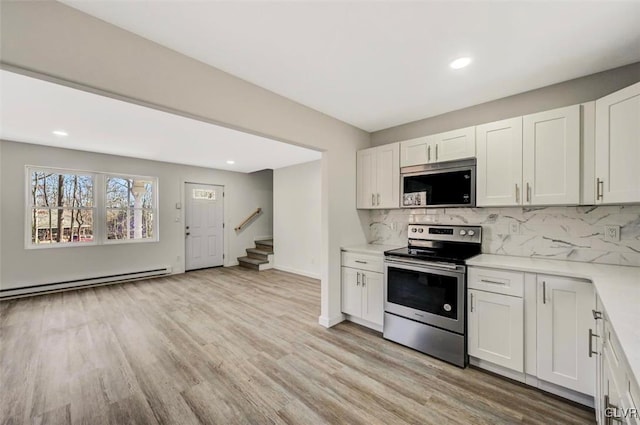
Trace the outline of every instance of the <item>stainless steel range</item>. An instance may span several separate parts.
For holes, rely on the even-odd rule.
[[[465,260],[481,253],[481,226],[451,226],[415,224],[408,227],[408,247],[385,252],[385,310],[383,332],[384,338],[410,347],[461,367],[467,367],[466,333],[466,271]]]

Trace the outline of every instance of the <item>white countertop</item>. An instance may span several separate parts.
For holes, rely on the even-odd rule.
[[[392,245],[368,244],[364,244],[360,245],[350,246],[341,247],[341,250],[345,251],[376,255],[383,255],[384,251],[400,248],[402,246]]]
[[[586,279],[592,282],[607,314],[627,360],[637,381],[640,382],[640,267],[622,266],[555,260],[551,260],[488,254],[482,254],[466,261],[467,265],[472,266],[512,270],[535,273],[540,273]]]

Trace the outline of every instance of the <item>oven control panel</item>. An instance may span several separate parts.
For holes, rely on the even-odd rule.
[[[466,226],[450,225],[452,226],[440,225],[412,224],[408,226],[408,239],[430,240],[443,241],[481,243],[482,237],[482,230],[481,226]]]

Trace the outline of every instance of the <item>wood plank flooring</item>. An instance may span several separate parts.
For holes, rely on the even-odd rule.
[[[466,424],[594,424],[593,412],[474,369],[459,369],[381,338],[380,334],[348,322],[327,330],[318,325],[320,290],[319,281],[273,270],[257,272],[236,267],[198,271],[175,276],[0,302],[1,424]]]

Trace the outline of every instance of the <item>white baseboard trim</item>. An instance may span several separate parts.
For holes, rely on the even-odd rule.
[[[526,383],[526,378],[524,373],[520,372],[510,369],[504,367],[484,360],[469,356],[469,364],[477,367],[508,378],[522,383]]]
[[[346,320],[357,324],[374,330],[382,333],[383,331],[383,326],[368,321],[354,316],[349,315],[345,315]]]
[[[285,266],[278,265],[274,265],[274,269],[282,271],[296,274],[315,279],[320,279],[321,277],[319,274],[296,269]]]
[[[340,314],[342,315],[333,318],[329,318],[324,316],[320,316],[318,320],[319,324],[324,327],[326,328],[330,328],[344,321],[345,319],[344,315]]]
[[[470,364],[477,367],[522,383],[524,384],[555,395],[592,408],[594,407],[594,398],[589,395],[580,393],[575,391],[555,384],[540,380],[535,376],[512,370],[490,362],[470,356],[469,361]]]

